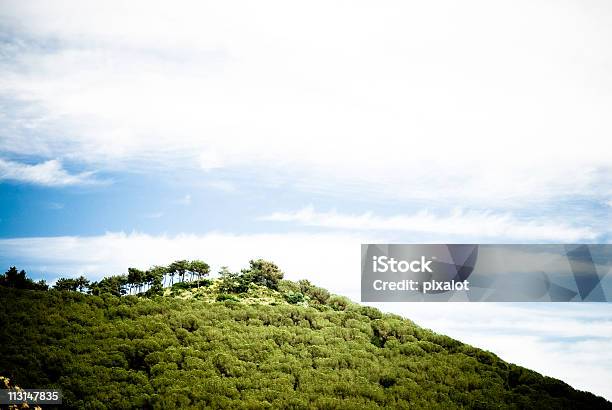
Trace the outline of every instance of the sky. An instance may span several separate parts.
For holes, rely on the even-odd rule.
[[[360,243],[610,243],[612,235],[612,6],[606,1],[429,2],[313,1],[304,4],[281,1],[246,2],[62,1],[50,2],[0,0],[0,268],[15,265],[51,283],[59,277],[85,274],[93,279],[182,258],[196,258],[238,269],[260,256],[277,262],[291,280],[304,278],[359,301]],[[506,359],[612,399],[612,307],[608,304],[431,304],[399,303],[377,305],[383,310],[399,313],[426,327],[491,351]]]

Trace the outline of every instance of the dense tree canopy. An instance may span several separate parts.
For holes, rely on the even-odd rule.
[[[296,408],[512,408],[612,408],[612,404],[589,393],[576,391],[564,383],[503,361],[492,354],[422,328],[408,320],[353,303],[304,281],[294,282],[283,280],[281,271],[273,264],[253,260],[248,268],[237,274],[223,269],[219,279],[176,282],[172,287],[128,296],[130,283],[160,283],[170,268],[155,267],[148,270],[108,277],[88,285],[90,295],[74,291],[74,286],[46,291],[25,290],[17,287],[0,287],[0,298],[11,303],[0,303],[0,343],[4,349],[0,358],[0,376],[8,377],[23,388],[62,388],[65,408]],[[192,266],[184,272],[196,272]],[[235,282],[241,286],[227,286]]]

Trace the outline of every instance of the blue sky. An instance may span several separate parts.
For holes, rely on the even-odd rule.
[[[3,1],[0,7],[0,266],[16,265],[52,282],[60,276],[86,274],[93,278],[181,258],[198,258],[239,269],[251,258],[264,257],[278,262],[292,280],[304,277],[354,299],[359,297],[359,244],[375,242],[504,243],[609,243],[612,218],[612,76],[612,9],[608,3],[480,2],[429,4],[320,1],[300,5],[277,1],[214,4],[141,2]],[[612,352],[612,311],[608,305],[432,305],[396,304],[380,306],[524,365],[611,398]]]

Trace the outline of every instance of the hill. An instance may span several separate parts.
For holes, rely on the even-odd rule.
[[[142,287],[140,294],[120,296],[105,291],[96,295],[67,290],[19,289],[0,285],[0,339],[2,347],[0,358],[0,375],[25,388],[59,387],[64,391],[64,407],[71,408],[323,408],[523,408],[612,409],[612,404],[590,393],[575,390],[562,382],[501,360],[493,354],[419,327],[407,319],[353,303],[304,281],[294,282],[281,279],[282,275],[254,276],[257,266],[252,263],[250,269],[235,274],[225,271],[219,279],[181,282],[154,292]]]

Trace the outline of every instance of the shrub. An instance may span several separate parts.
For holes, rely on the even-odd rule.
[[[312,300],[322,305],[327,303],[330,297],[330,293],[325,289],[314,286],[313,286],[304,291],[303,292],[311,298],[311,300]]]
[[[229,301],[238,302],[239,300],[239,299],[232,295],[221,293],[216,297],[216,301],[221,302],[225,301]]]
[[[293,304],[297,304],[305,301],[304,295],[300,292],[299,292],[288,291],[284,293],[284,297],[287,302]]]
[[[347,309],[347,308],[351,303],[349,299],[345,297],[336,295],[335,295],[333,296],[332,296],[328,299],[327,304],[335,310],[339,311],[343,311]]]

